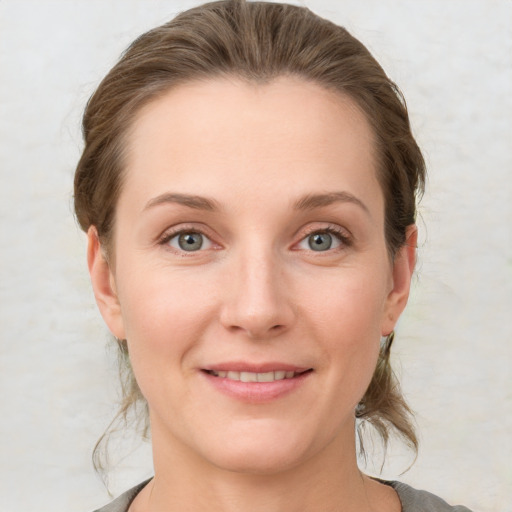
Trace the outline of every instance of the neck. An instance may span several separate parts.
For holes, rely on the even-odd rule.
[[[152,512],[177,510],[218,512],[255,512],[263,510],[267,512],[335,512],[370,511],[372,498],[368,494],[374,488],[360,472],[357,466],[354,431],[337,437],[320,452],[289,467],[274,471],[269,470],[257,474],[220,468],[201,458],[187,448],[168,441],[153,425],[153,442],[155,477],[139,496],[130,511],[135,512]]]

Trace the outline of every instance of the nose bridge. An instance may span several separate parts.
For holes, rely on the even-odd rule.
[[[275,256],[270,249],[266,250],[260,248],[259,250],[245,254],[241,257],[240,272],[240,299],[244,299],[247,303],[247,306],[254,308],[267,306],[269,310],[271,305],[277,298],[277,288],[279,284],[277,277],[279,270]]]
[[[286,285],[282,265],[278,256],[271,245],[255,238],[244,247],[240,247],[233,256],[230,279],[231,284],[229,297],[224,306],[222,323],[231,330],[243,330],[250,338],[262,338],[270,336],[282,331],[289,325],[292,319],[292,313],[290,305],[287,300]]]

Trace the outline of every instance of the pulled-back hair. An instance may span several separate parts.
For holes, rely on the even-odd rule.
[[[256,83],[266,83],[280,76],[291,76],[315,83],[352,99],[365,115],[373,131],[377,158],[377,175],[385,199],[385,236],[390,259],[406,242],[406,228],[415,222],[417,197],[423,192],[426,164],[411,132],[405,101],[401,93],[363,44],[341,27],[316,15],[306,8],[286,4],[225,0],[209,3],[183,12],[169,22],[142,35],[134,41],[103,80],[88,102],[83,118],[84,149],[76,170],[74,196],[76,216],[83,230],[95,226],[107,255],[114,251],[112,240],[117,202],[123,185],[125,145],[128,131],[141,108],[177,85],[197,80],[228,76]],[[374,426],[386,445],[390,434],[394,432],[416,451],[417,441],[410,413],[389,363],[389,345],[384,345],[373,378],[355,413],[361,424],[369,423]],[[125,339],[118,340],[120,365],[123,387],[123,400],[116,419],[125,419],[132,408],[142,406],[145,433],[148,429],[147,406],[131,370]],[[101,468],[99,447],[109,436],[104,435],[95,448],[95,466]]]

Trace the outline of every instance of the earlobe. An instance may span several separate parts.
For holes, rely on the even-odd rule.
[[[409,295],[412,277],[416,262],[416,258],[417,238],[418,234],[416,225],[409,225],[406,231],[406,242],[398,251],[395,256],[393,263],[392,274],[392,287],[387,298],[386,310],[382,328],[382,335],[387,336],[394,328],[407,303]]]
[[[95,226],[91,226],[88,230],[87,235],[88,240],[87,257],[88,267],[96,302],[103,318],[109,329],[116,338],[125,339],[125,335],[121,312],[121,308],[115,288],[113,274],[100,243],[97,231]]]

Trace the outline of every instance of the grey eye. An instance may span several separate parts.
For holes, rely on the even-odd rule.
[[[189,232],[191,233],[184,233],[180,234],[176,237],[179,248],[185,251],[196,251],[201,249],[203,245],[203,235],[199,233]]]
[[[204,251],[213,247],[213,242],[204,234],[198,231],[182,231],[171,236],[165,243],[177,251],[192,252]]]
[[[310,235],[307,237],[309,248],[315,251],[325,251],[331,249],[333,240],[332,235],[326,232],[322,233],[318,232]]]

